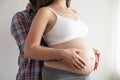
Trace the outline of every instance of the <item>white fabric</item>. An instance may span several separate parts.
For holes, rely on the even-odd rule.
[[[44,33],[43,37],[45,41],[48,45],[49,46],[58,44],[66,42],[74,39],[79,37],[83,37],[87,36],[88,32],[88,29],[85,23],[79,19],[75,20],[70,19],[65,17],[63,17],[57,14],[52,8],[48,7],[57,17],[56,23],[55,24],[51,30],[45,34]]]

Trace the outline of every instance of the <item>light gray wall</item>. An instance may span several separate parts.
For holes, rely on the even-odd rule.
[[[12,17],[15,13],[24,9],[25,9],[25,6],[28,0],[10,0],[12,1],[8,0],[0,0],[0,80],[15,80],[16,74],[17,74],[18,66],[17,60],[19,52],[18,53],[18,48],[16,44],[16,43],[11,35],[10,30]]]
[[[113,24],[112,20],[113,21],[112,17],[113,13],[112,7],[113,5],[112,0],[74,0],[72,1],[73,3],[72,7],[78,10],[80,15],[81,15],[81,17],[89,26],[90,31],[91,31],[88,37],[88,38],[91,42],[94,48],[96,48],[100,49],[101,53],[102,53],[101,56],[101,61],[99,69],[92,74],[91,77],[92,75],[92,80],[115,80],[113,79],[114,65],[114,58],[113,60],[114,53],[112,53],[111,48],[112,48],[111,44],[112,40],[112,28]]]
[[[72,8],[76,9],[79,13],[81,18],[82,19],[88,24],[90,31],[88,38],[94,48],[96,48],[100,50],[102,54],[101,55],[101,59],[99,69],[91,74],[91,76],[92,80],[115,80],[113,79],[114,65],[114,55],[111,50],[112,50],[111,42],[112,42],[112,4],[112,0],[72,0],[72,3],[71,8]],[[18,54],[18,48],[13,38],[10,33],[10,26],[12,17],[15,13],[24,9],[28,1],[29,0],[11,0],[13,1],[7,0],[1,0],[0,3],[0,80],[15,80],[15,78],[17,71],[18,67],[17,62]]]

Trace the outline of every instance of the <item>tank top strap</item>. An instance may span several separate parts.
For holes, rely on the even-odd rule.
[[[58,14],[54,11],[55,10],[50,7],[47,7],[55,14],[58,18]]]

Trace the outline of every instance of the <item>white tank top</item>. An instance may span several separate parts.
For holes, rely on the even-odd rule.
[[[43,39],[44,39],[48,46],[50,46],[62,43],[75,39],[75,38],[84,37],[88,35],[88,28],[84,22],[79,19],[75,20],[70,19],[59,15],[55,12],[52,8],[48,7],[57,17],[56,22],[52,29],[50,31],[43,35]]]

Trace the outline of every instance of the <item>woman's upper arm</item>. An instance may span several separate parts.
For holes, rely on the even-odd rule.
[[[39,46],[44,32],[46,27],[47,27],[49,19],[50,14],[49,16],[49,10],[48,9],[44,7],[44,8],[39,9],[33,20],[32,24],[31,24],[29,32],[25,42],[25,46],[29,46],[30,47],[35,46]]]

